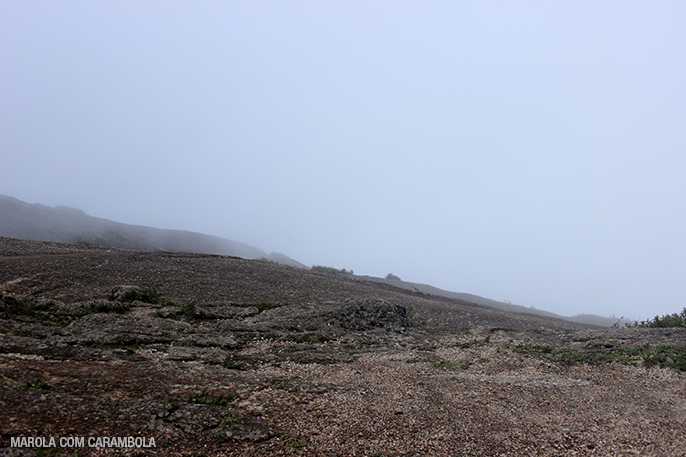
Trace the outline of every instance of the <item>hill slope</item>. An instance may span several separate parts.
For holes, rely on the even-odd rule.
[[[569,317],[534,308],[530,308],[515,304],[502,302],[467,293],[454,292],[445,290],[426,284],[409,282],[396,279],[391,279],[367,276],[363,276],[366,279],[379,282],[415,291],[472,302],[506,311],[518,313],[525,313],[567,320],[573,322],[610,327],[615,324],[618,320],[589,314],[579,315]]]
[[[251,259],[263,257],[277,262],[302,268],[306,266],[282,254],[274,253],[268,255],[261,249],[247,244],[214,236],[188,231],[161,229],[137,225],[126,224],[87,215],[81,210],[61,206],[55,208],[37,204],[30,204],[9,196],[0,195],[0,236],[46,241],[89,244],[107,248],[148,251],[189,252],[228,255]]]
[[[59,453],[94,457],[114,453],[141,456],[242,456],[295,455],[328,456],[371,455],[467,455],[683,455],[686,409],[686,329],[601,329],[544,316],[508,312],[473,303],[345,275],[328,274],[266,262],[206,254],[128,251],[0,237],[0,402],[5,420],[0,421],[0,455],[34,455],[35,449],[17,450],[17,437],[55,437]],[[57,440],[61,437],[143,437],[155,447],[132,449],[71,448]]]

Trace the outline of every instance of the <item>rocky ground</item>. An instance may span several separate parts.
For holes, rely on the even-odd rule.
[[[467,302],[434,296],[347,276],[323,274],[270,263],[221,256],[105,250],[93,247],[0,238],[0,455],[181,455],[185,456],[348,455],[371,456],[544,455],[686,455],[686,332],[682,329],[605,329],[532,315],[509,313]],[[13,437],[131,437],[154,439],[155,448],[85,447],[12,448]]]

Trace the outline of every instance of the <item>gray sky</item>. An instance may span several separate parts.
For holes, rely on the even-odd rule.
[[[640,318],[680,311],[686,304],[686,2],[390,1],[47,1],[0,1],[0,192],[33,203],[73,206],[93,215],[128,223],[201,231],[284,253],[304,263],[328,265],[378,277],[392,272],[404,279],[571,315],[584,312]]]

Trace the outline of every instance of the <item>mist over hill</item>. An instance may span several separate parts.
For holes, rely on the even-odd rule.
[[[0,195],[0,236],[43,241],[86,244],[107,248],[146,251],[188,252],[210,254],[226,255],[250,259],[261,259],[305,269],[309,267],[281,253],[274,252],[269,254],[257,247],[215,236],[188,231],[154,228],[145,226],[126,224],[87,215],[81,210],[64,206],[51,207],[39,204],[31,204],[9,196]],[[587,314],[569,317],[538,309],[490,299],[467,293],[448,291],[426,284],[369,276],[359,276],[366,279],[433,295],[463,300],[507,311],[564,319],[569,321],[608,327],[616,323],[617,319]]]
[[[0,195],[0,236],[45,241],[88,244],[108,248],[147,251],[189,252],[235,256],[250,259],[263,258],[280,263],[303,268],[307,266],[283,254],[277,253],[268,254],[261,249],[247,244],[218,237],[189,231],[153,228],[145,226],[126,224],[87,215],[81,210],[63,206],[51,207],[39,204],[31,204],[9,196]]]
[[[605,317],[589,314],[582,314],[571,316],[564,316],[540,309],[490,299],[473,294],[449,291],[425,284],[405,281],[398,279],[383,278],[368,276],[364,276],[365,279],[376,281],[428,294],[458,299],[491,307],[506,311],[531,314],[562,319],[569,321],[607,327],[611,327],[620,320],[622,323],[631,321],[627,319],[620,319],[612,317]]]

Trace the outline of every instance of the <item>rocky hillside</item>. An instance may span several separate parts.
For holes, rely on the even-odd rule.
[[[262,258],[302,268],[309,268],[283,254],[276,253],[268,254],[256,247],[243,243],[222,238],[188,231],[161,229],[136,225],[125,224],[87,215],[81,210],[62,206],[54,208],[38,204],[30,204],[9,196],[0,195],[0,236],[46,241],[87,244],[108,248],[148,251],[190,252],[229,255],[251,259]]]
[[[212,456],[491,455],[684,455],[686,412],[686,332],[682,329],[605,329],[532,314],[511,313],[470,302],[348,276],[322,273],[267,262],[206,254],[110,250],[91,246],[0,238],[0,455],[23,456],[46,455]],[[105,437],[132,437],[150,446],[129,448],[103,441]],[[39,449],[25,447],[29,437],[56,438],[55,445]],[[65,437],[86,437],[82,447],[58,441]]]

